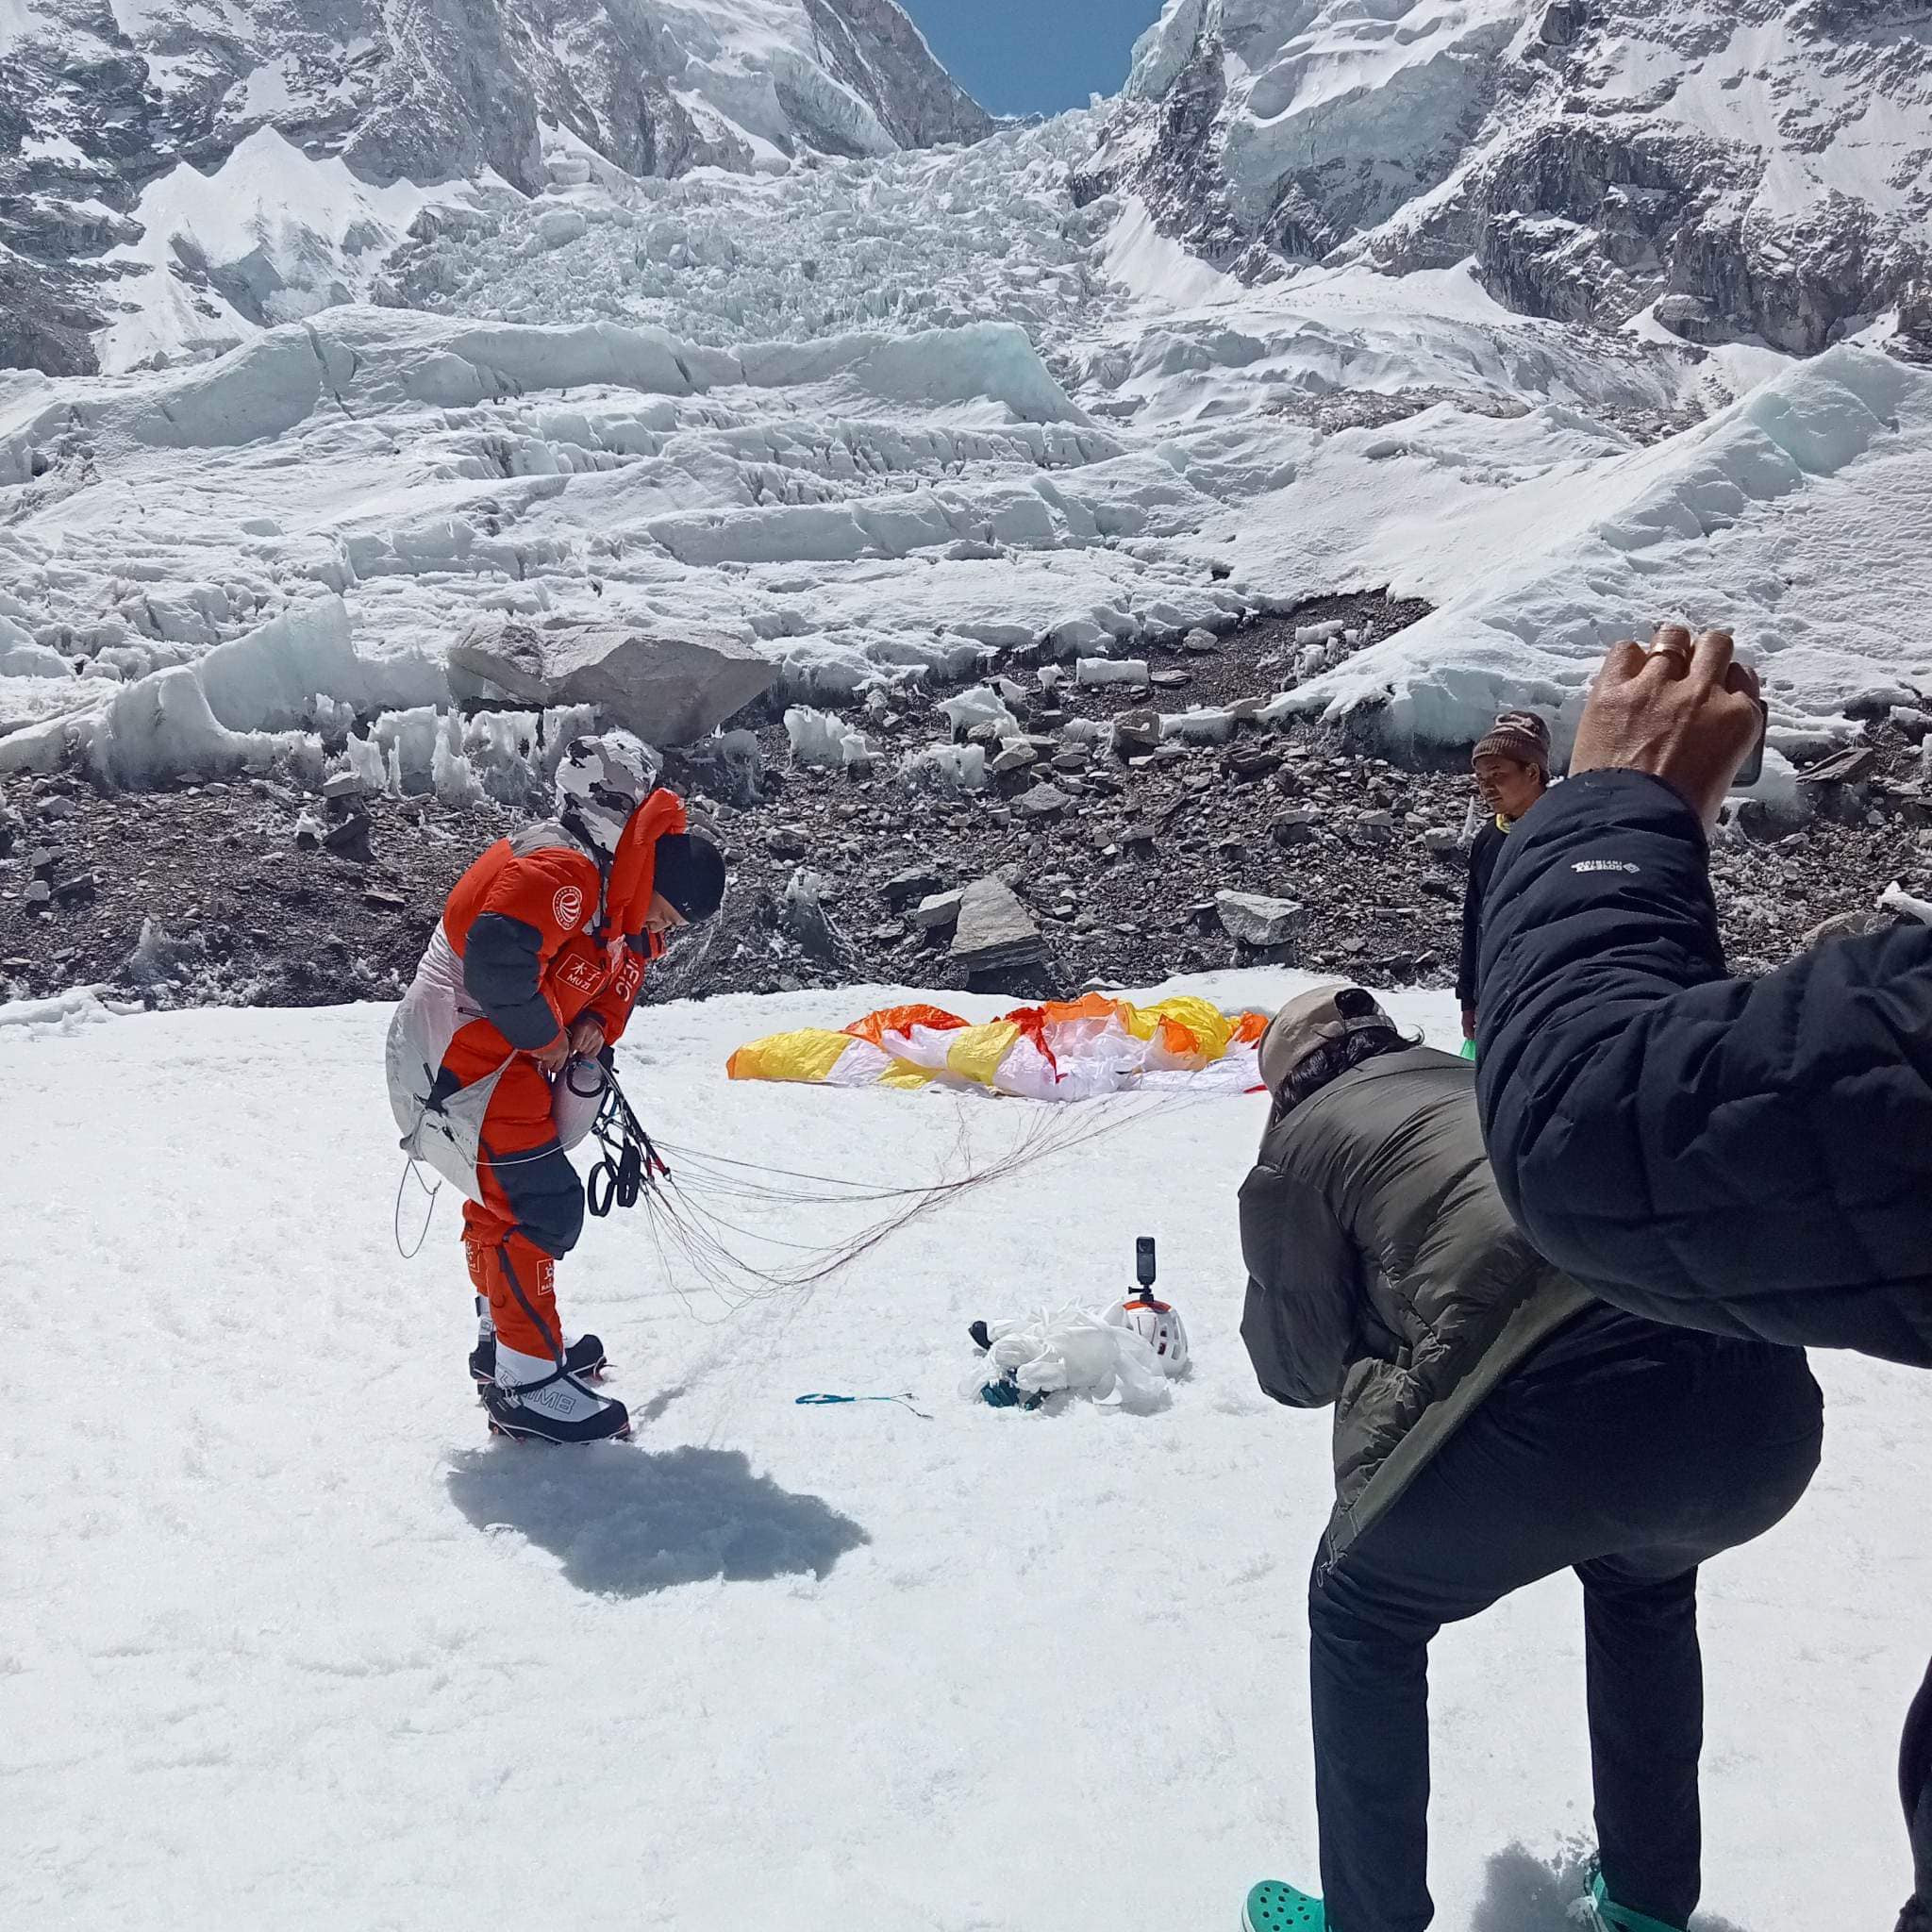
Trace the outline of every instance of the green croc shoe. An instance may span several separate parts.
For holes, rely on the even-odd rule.
[[[1242,1915],[1243,1932],[1326,1932],[1324,1908],[1322,1901],[1282,1882],[1270,1880],[1256,1885],[1247,1895]]]
[[[1609,1896],[1600,1870],[1592,1865],[1588,1893],[1572,1907],[1571,1918],[1587,1932],[1685,1932],[1685,1928],[1650,1917],[1620,1904]]]

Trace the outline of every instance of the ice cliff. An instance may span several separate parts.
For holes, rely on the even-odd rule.
[[[1087,192],[1121,188],[1141,195],[1161,229],[1248,279],[1275,277],[1298,264],[1363,261],[1394,273],[1474,259],[1485,289],[1518,311],[1572,322],[1663,330],[1695,343],[1752,336],[1793,353],[1813,353],[1900,303],[1923,304],[1932,196],[1932,24],[1924,6],[1857,0],[1172,0],[1138,46],[1124,97],[1083,175]]]

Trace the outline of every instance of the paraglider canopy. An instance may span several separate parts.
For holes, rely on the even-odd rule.
[[[805,1029],[766,1037],[739,1049],[727,1064],[733,1079],[802,1082],[844,1087],[879,1085],[917,1090],[937,1084],[1041,1100],[1074,1101],[1145,1091],[1242,1092],[1260,1087],[1257,1052],[1268,1017],[1257,1013],[1225,1014],[1205,1000],[1186,995],[1142,1007],[1092,992],[1078,1000],[1015,1008],[995,1020],[975,1024],[931,1005],[913,1004],[869,1012],[841,1030]]]

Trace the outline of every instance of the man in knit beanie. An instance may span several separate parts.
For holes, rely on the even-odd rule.
[[[1474,1039],[1478,993],[1477,976],[1483,897],[1507,832],[1547,789],[1551,758],[1551,731],[1542,717],[1526,710],[1507,710],[1498,715],[1491,730],[1476,744],[1471,757],[1477,790],[1491,817],[1476,837],[1470,853],[1468,884],[1464,902],[1457,992],[1465,1039]]]

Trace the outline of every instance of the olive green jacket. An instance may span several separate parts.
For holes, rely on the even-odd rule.
[[[1514,1225],[1497,1191],[1485,1151],[1475,1104],[1474,1069],[1460,1058],[1417,1046],[1363,1062],[1272,1122],[1241,1195],[1241,1231],[1249,1278],[1242,1333],[1262,1389],[1280,1402],[1307,1408],[1333,1405],[1337,1506],[1322,1551],[1325,1569],[1389,1507],[1463,1420],[1531,1350],[1592,1303],[1588,1291],[1542,1260]]]

